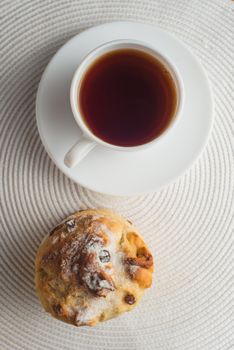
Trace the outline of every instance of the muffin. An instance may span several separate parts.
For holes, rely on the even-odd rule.
[[[126,220],[110,211],[104,210],[83,210],[68,217],[60,224],[54,228],[41,244],[38,250],[35,263],[35,275],[36,291],[45,310],[58,319],[79,326],[87,325],[91,326],[117,316],[123,312],[132,310],[139,302],[145,289],[150,287],[152,282],[153,258],[142,238],[130,221]]]

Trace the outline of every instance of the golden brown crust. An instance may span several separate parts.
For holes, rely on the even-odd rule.
[[[140,235],[131,223],[110,211],[104,210],[85,210],[71,215],[50,232],[49,236],[44,240],[38,250],[36,258],[36,289],[44,308],[54,316],[59,319],[77,326],[84,325],[94,325],[99,322],[114,317],[123,312],[131,310],[139,301],[145,288],[149,288],[152,282],[153,262],[152,256]]]

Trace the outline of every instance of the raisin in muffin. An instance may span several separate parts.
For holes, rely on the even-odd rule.
[[[132,223],[107,210],[84,210],[71,215],[50,232],[49,236],[43,241],[38,250],[35,263],[36,269],[35,279],[37,292],[41,302],[47,312],[51,313],[54,317],[77,326],[87,325],[92,326],[102,321],[115,317],[124,312],[133,309],[139,301],[145,289],[152,285],[153,258],[142,238]]]

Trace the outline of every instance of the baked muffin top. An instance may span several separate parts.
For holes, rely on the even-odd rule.
[[[153,258],[146,245],[130,221],[124,219],[116,214],[106,210],[84,210],[71,215],[51,231],[48,237],[43,241],[38,250],[36,258],[36,273],[35,277],[37,293],[45,309],[55,317],[59,319],[77,326],[88,325],[93,325],[116,316],[135,307],[139,301],[145,288],[149,288],[152,282]]]

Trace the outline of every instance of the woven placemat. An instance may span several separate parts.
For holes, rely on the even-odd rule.
[[[0,189],[1,220],[0,279],[0,350],[62,349],[66,350],[83,349],[109,350],[113,349],[140,350],[234,349],[233,294],[233,189],[234,178],[233,161],[233,148],[234,32],[234,3],[230,0],[196,0],[192,1],[182,0],[117,0],[36,0],[2,0],[0,4],[0,76],[0,112],[1,116],[0,159],[1,174]],[[193,167],[177,181],[158,192],[143,196],[124,198],[106,196],[89,191],[73,183],[58,170],[49,158],[40,141],[35,122],[35,97],[40,77],[48,62],[58,48],[74,35],[91,26],[115,20],[130,20],[154,24],[172,33],[190,47],[200,60],[207,71],[214,90],[215,102],[215,122],[211,137],[205,151]],[[75,328],[53,319],[43,312],[34,291],[34,259],[36,250],[43,236],[64,217],[82,207],[109,207],[131,219],[139,227],[155,256],[156,269],[153,286],[145,295],[141,304],[132,312],[93,328]]]

